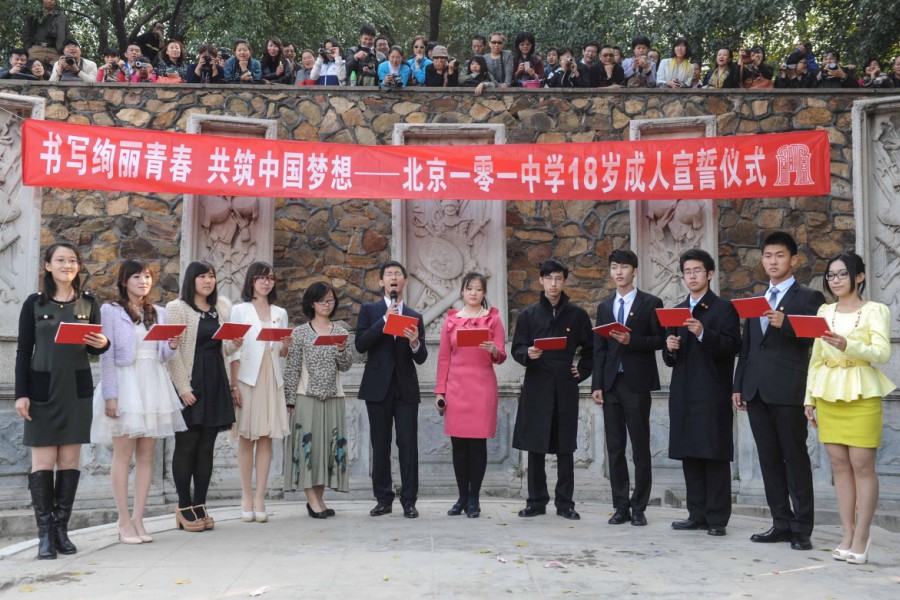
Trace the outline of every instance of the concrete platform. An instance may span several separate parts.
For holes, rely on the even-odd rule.
[[[368,514],[373,502],[330,502],[338,515],[323,521],[308,518],[304,503],[270,502],[270,521],[263,524],[241,522],[238,507],[215,509],[216,529],[200,533],[176,532],[171,514],[146,521],[155,542],[132,547],[118,543],[113,525],[77,530],[72,536],[80,552],[50,561],[35,561],[36,539],[0,549],[0,598],[129,598],[243,598],[257,594],[263,598],[556,598],[655,597],[678,598],[896,598],[900,589],[900,534],[874,527],[870,564],[858,566],[832,560],[830,553],[839,540],[839,528],[829,525],[816,528],[813,551],[797,552],[785,543],[771,545],[751,544],[749,535],[769,528],[769,519],[734,515],[724,538],[710,537],[705,531],[675,532],[669,522],[686,516],[682,509],[650,507],[647,527],[609,526],[609,506],[589,502],[577,505],[583,519],[575,523],[550,514],[532,519],[517,518],[522,501],[484,499],[481,519],[445,516],[452,499],[428,499],[419,501],[420,519],[404,519],[397,503],[393,514],[372,519]],[[555,560],[565,568],[547,566]]]

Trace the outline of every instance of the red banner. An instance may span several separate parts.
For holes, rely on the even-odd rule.
[[[601,200],[745,198],[825,195],[830,193],[830,147],[826,131],[811,131],[760,135],[619,142],[458,146],[368,146],[243,138],[85,125],[29,119],[23,125],[23,177],[27,186],[118,191],[307,198],[566,200]]]

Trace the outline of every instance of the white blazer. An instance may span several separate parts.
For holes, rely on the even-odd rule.
[[[286,309],[271,304],[272,322],[262,324],[252,303],[246,302],[234,306],[231,313],[230,322],[242,323],[251,325],[250,329],[244,337],[243,345],[231,357],[231,361],[240,360],[237,377],[242,382],[248,385],[255,386],[257,381],[266,344],[271,344],[271,348],[276,379],[278,387],[283,385],[283,361],[280,356],[282,342],[257,342],[256,338],[263,327],[288,328],[288,317]]]

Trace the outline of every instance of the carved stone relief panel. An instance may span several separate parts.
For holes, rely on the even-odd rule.
[[[273,262],[274,204],[271,198],[211,195],[185,195],[182,223],[181,272],[194,260],[206,260],[216,267],[218,292],[234,302],[239,300],[247,268],[255,261]],[[193,114],[188,121],[187,132],[194,133],[273,139],[277,136],[277,121],[268,120]]]
[[[404,299],[411,307],[423,314],[428,336],[437,340],[446,310],[461,306],[459,290],[463,276],[470,271],[480,272],[488,278],[488,301],[500,311],[503,322],[507,326],[505,201],[448,200],[421,199],[412,201],[393,200],[392,255],[408,269],[409,280]],[[497,144],[505,142],[505,129],[502,125],[400,124],[394,127],[394,145],[430,145]]]

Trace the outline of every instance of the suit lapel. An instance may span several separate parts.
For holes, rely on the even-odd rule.
[[[795,280],[791,287],[782,295],[778,299],[778,303],[774,309],[783,313],[786,306],[791,301],[797,290],[799,283]],[[772,328],[771,326],[766,328],[766,332],[762,334],[763,343],[766,340]],[[762,328],[759,319],[755,319],[757,323],[757,327],[762,331]],[[763,292],[762,296],[766,297],[766,292]]]
[[[641,307],[643,301],[644,301],[643,295],[638,289],[638,291],[629,311],[625,316],[625,325],[630,327],[631,325],[632,317],[637,314]]]

